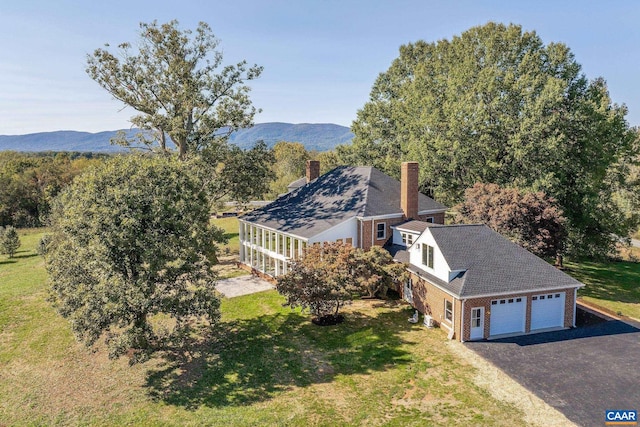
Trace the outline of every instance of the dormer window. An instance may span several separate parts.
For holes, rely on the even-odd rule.
[[[412,245],[413,243],[413,234],[407,233],[401,233],[402,239],[403,244],[407,246],[407,247]]]
[[[434,267],[434,248],[431,246],[426,244],[422,244],[422,263],[429,268],[433,269]]]

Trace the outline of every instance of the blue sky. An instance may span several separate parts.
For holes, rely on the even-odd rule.
[[[605,77],[614,103],[627,105],[629,112],[627,119],[632,126],[640,125],[640,1],[545,1],[460,1],[402,0],[392,1],[308,0],[160,1],[0,0],[0,134],[20,134],[59,130],[103,131],[130,127],[128,120],[135,112],[116,101],[87,76],[84,70],[87,54],[109,42],[113,46],[125,41],[136,42],[139,22],[179,20],[182,28],[194,28],[199,21],[207,21],[219,39],[227,64],[243,60],[265,66],[262,78],[251,83],[253,103],[264,111],[256,117],[256,122],[333,123],[349,126],[366,101],[376,76],[390,66],[401,45],[421,39],[431,42],[458,34],[471,27],[491,21],[521,24],[525,30],[535,30],[545,43],[562,42],[569,45],[588,78]]]

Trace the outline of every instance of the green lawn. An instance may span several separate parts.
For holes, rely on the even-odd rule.
[[[228,247],[231,253],[236,255],[239,254],[239,228],[238,219],[235,217],[230,217],[226,218],[220,218],[212,219],[211,223],[220,228],[221,228],[225,231],[225,235],[229,240],[227,245],[222,246],[223,252],[225,247]]]
[[[577,295],[586,301],[591,302],[618,313],[640,320],[640,263],[634,262],[597,262],[585,261],[580,263],[572,262],[566,262],[569,274],[586,285]]]
[[[41,258],[33,252],[40,233],[32,232],[22,237],[23,245],[15,260],[0,260],[0,425],[223,425],[227,426],[270,425],[312,426],[367,425],[403,426],[408,425],[488,425],[511,426],[524,425],[522,410],[494,399],[488,391],[472,382],[478,371],[450,351],[444,330],[428,330],[406,322],[411,311],[403,304],[374,301],[357,301],[345,311],[347,321],[334,327],[318,327],[311,324],[308,317],[282,306],[283,298],[273,291],[222,301],[223,320],[211,336],[203,336],[197,345],[167,353],[143,365],[128,366],[127,359],[109,360],[103,346],[88,350],[73,339],[67,322],[55,313],[46,301],[46,276]]]

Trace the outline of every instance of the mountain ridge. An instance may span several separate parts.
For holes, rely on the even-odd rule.
[[[348,127],[329,123],[306,123],[294,124],[282,122],[257,123],[252,128],[242,129],[231,134],[229,141],[243,149],[251,148],[257,141],[262,140],[270,147],[279,141],[298,142],[302,143],[307,150],[327,151],[333,149],[336,145],[348,143],[354,138]],[[42,132],[20,135],[0,135],[0,151],[10,150],[28,152],[57,151],[97,152],[117,152],[126,151],[124,147],[110,144],[110,139],[116,136],[118,130],[93,133],[73,130],[59,130],[48,132]],[[140,131],[136,129],[125,130],[129,138],[133,136]]]

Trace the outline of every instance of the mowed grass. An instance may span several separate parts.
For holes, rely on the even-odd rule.
[[[41,233],[37,231],[22,237],[23,245],[15,261],[0,260],[0,425],[218,425],[235,426],[258,425],[308,426],[373,425],[397,426],[414,425],[523,425],[523,412],[513,406],[494,399],[487,390],[476,385],[472,379],[478,372],[450,351],[444,330],[429,330],[406,322],[412,310],[399,302],[357,301],[345,310],[346,322],[330,327],[318,327],[309,323],[309,316],[282,306],[283,298],[274,291],[223,300],[221,321],[213,333],[202,335],[198,342],[188,347],[165,352],[144,365],[128,366],[127,359],[109,360],[103,347],[88,349],[75,341],[65,320],[58,316],[46,301],[46,275],[42,261],[33,251]]]
[[[229,217],[227,218],[216,218],[211,220],[212,224],[224,230],[225,232],[225,238],[226,236],[229,242],[225,245],[221,245],[221,249],[223,250],[223,255],[225,247],[228,248],[231,254],[238,255],[239,253],[239,223],[237,217]]]
[[[566,262],[569,274],[586,285],[586,286],[578,291],[578,296],[587,302],[594,303],[614,312],[640,320],[640,263],[625,261],[616,262],[610,261],[599,262],[591,261],[582,261],[578,262]]]

